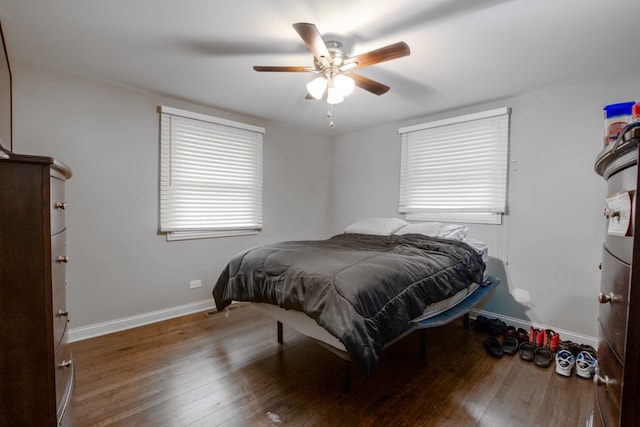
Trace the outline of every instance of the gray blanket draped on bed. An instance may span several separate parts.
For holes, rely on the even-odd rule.
[[[234,300],[271,303],[284,308],[303,312],[341,341],[354,359],[370,375],[379,361],[379,354],[384,345],[403,333],[411,320],[421,314],[426,306],[450,296],[474,282],[481,283],[485,266],[479,253],[464,242],[433,238],[415,234],[387,236],[356,234],[340,234],[329,239],[317,241],[290,241],[261,246],[237,255],[225,267],[213,289],[213,294],[218,311],[222,310]]]

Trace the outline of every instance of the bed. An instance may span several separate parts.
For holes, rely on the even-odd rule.
[[[249,301],[278,321],[278,340],[282,343],[282,323],[286,324],[308,336],[347,360],[354,360],[369,376],[375,371],[382,349],[413,331],[443,324],[464,315],[468,323],[468,312],[498,283],[485,277],[486,248],[476,242],[465,241],[466,227],[437,223],[411,224],[396,218],[366,218],[352,224],[342,233],[325,240],[289,241],[269,244],[243,251],[232,258],[224,269],[214,287],[213,296],[218,310],[222,311],[234,301]]]

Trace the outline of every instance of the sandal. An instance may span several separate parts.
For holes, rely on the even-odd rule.
[[[529,342],[536,347],[543,347],[544,341],[544,334],[542,330],[537,328],[530,327],[529,338]]]
[[[535,349],[533,345],[529,342],[522,342],[519,346],[519,353],[521,358],[526,361],[533,361],[534,359],[534,353]]]
[[[538,329],[534,329],[534,337],[531,339],[537,342],[543,341],[543,346],[536,348],[534,358],[534,364],[543,368],[548,368],[552,363],[554,359],[552,347],[553,346],[557,349],[559,337],[555,332],[549,329],[542,331]],[[553,338],[556,338],[554,343]]]
[[[552,363],[554,358],[552,352],[545,347],[540,347],[535,350],[534,363],[538,366],[544,368],[548,368]]]
[[[529,340],[529,335],[526,331],[526,330],[522,328],[518,328],[517,331],[517,338],[519,342],[528,342]]]
[[[496,338],[492,337],[487,337],[484,342],[484,345],[486,349],[491,356],[498,357],[502,357],[503,353],[502,347],[498,340]]]
[[[504,340],[502,344],[502,350],[504,354],[513,355],[518,351],[519,344],[517,338],[507,336]]]
[[[552,352],[557,352],[560,340],[560,335],[554,331],[550,329],[545,329],[543,335],[543,346],[547,348]]]
[[[500,319],[494,318],[495,319],[490,319],[488,322],[489,331],[490,335],[494,336],[498,336],[504,334],[506,330],[507,326],[505,322],[501,321]]]

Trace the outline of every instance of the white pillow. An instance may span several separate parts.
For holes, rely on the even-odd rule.
[[[463,241],[468,244],[480,254],[481,254],[483,261],[487,262],[488,258],[488,245],[485,243],[481,241],[474,239],[469,238],[465,238]]]
[[[358,220],[351,224],[345,229],[344,233],[353,233],[377,235],[390,235],[409,224],[408,222],[398,218],[387,218],[369,217]]]
[[[455,224],[446,224],[438,222],[426,222],[424,223],[410,224],[402,228],[394,233],[398,235],[411,234],[420,234],[432,237],[447,238],[457,240],[463,240],[466,236],[468,232],[468,228],[464,226]]]

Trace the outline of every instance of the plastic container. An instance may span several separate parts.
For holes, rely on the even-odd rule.
[[[632,108],[632,117],[631,121],[634,123],[636,122],[640,122],[640,102],[637,102]]]
[[[605,146],[616,140],[619,134],[632,120],[632,111],[636,101],[621,103],[611,104],[604,107],[605,133],[604,142]]]

